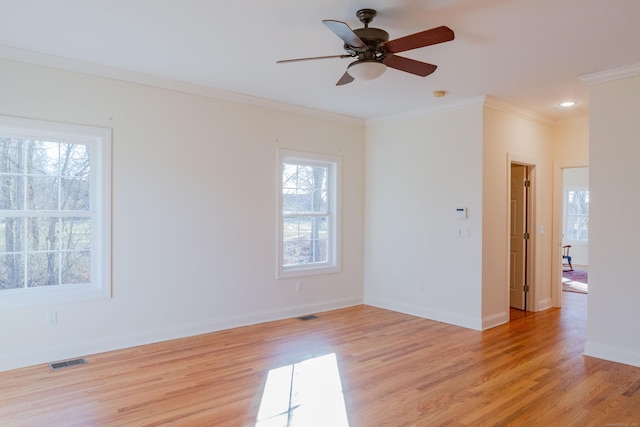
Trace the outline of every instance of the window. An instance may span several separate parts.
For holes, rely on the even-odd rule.
[[[279,175],[280,179],[278,203],[279,220],[278,235],[278,277],[290,277],[335,272],[339,271],[338,235],[339,225],[338,221],[339,161],[337,157],[284,150],[279,150]]]
[[[105,129],[5,117],[0,117],[0,307],[58,303],[100,297],[109,297],[110,291],[110,131]]]
[[[565,240],[577,242],[587,242],[589,231],[589,190],[567,189],[565,196]]]

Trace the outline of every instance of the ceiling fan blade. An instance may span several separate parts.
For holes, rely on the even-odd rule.
[[[389,53],[397,53],[453,40],[455,36],[453,31],[449,28],[445,26],[441,26],[410,35],[389,41],[384,44],[384,50]]]
[[[352,57],[349,55],[344,54],[340,55],[335,55],[325,56],[311,57],[301,58],[282,60],[277,61],[276,63],[286,63],[304,61],[335,58],[348,58]]]
[[[435,65],[395,55],[388,55],[383,59],[383,63],[389,67],[423,77],[430,75],[436,70],[437,66]]]
[[[344,74],[339,80],[336,84],[336,86],[339,86],[344,85],[350,83],[354,81],[354,78],[347,72],[344,73]]]
[[[355,48],[366,48],[366,44],[360,39],[346,23],[340,21],[332,20],[323,20],[322,22],[348,45]]]

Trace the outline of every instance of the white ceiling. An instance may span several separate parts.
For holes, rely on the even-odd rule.
[[[278,0],[221,1],[217,0],[0,0],[0,56],[14,56],[17,49],[143,74],[366,119],[436,108],[440,105],[489,95],[557,120],[588,115],[588,89],[578,76],[640,63],[640,0],[324,0],[320,1]],[[354,29],[362,26],[354,14],[360,8],[375,8],[379,13],[370,26],[385,29],[392,39],[442,25],[454,30],[456,38],[450,42],[406,52],[400,55],[439,65],[436,73],[424,78],[390,69],[380,79],[335,87],[351,59],[341,59],[275,64],[278,59],[343,54],[342,41],[321,23],[324,18],[345,21]],[[557,105],[563,100],[577,100],[578,106],[572,109],[563,109]],[[433,90],[446,90],[448,95],[442,99],[432,97]]]

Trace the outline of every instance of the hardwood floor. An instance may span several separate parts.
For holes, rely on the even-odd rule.
[[[89,364],[52,372],[44,365],[0,373],[0,424],[4,426],[129,426],[185,425],[190,426],[303,426],[318,425],[323,427],[512,425],[517,426],[573,426],[640,425],[640,368],[582,356],[586,333],[586,295],[564,292],[564,308],[535,313],[513,312],[511,322],[483,333],[367,306],[361,306],[321,313],[313,320],[291,319],[85,357]],[[267,401],[279,403],[269,411]],[[334,384],[339,377],[343,392]]]

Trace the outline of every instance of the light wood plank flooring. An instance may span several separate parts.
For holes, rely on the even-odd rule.
[[[90,364],[52,372],[44,365],[0,373],[0,426],[255,426],[267,398],[285,404],[257,425],[340,427],[399,426],[604,426],[611,425],[638,426],[640,422],[640,368],[582,356],[586,335],[586,295],[564,293],[564,308],[535,313],[512,312],[512,322],[483,333],[367,306],[360,306],[318,314],[318,319],[306,321],[291,319],[85,357]],[[335,372],[317,375],[303,361],[335,353]],[[301,369],[283,370],[296,384],[272,388],[270,370],[294,364]],[[342,424],[326,425],[324,420],[331,411],[347,411]],[[329,398],[337,389],[319,388],[331,378],[340,378],[343,392]],[[320,412],[306,420],[301,414],[320,408]]]

